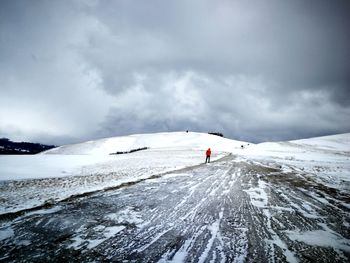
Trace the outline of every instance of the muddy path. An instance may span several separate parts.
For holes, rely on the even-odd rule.
[[[28,213],[15,219],[3,220],[0,232],[0,261],[7,262],[134,262],[315,262],[348,262],[350,258],[350,226],[349,193],[340,192],[315,182],[305,174],[285,173],[278,169],[266,167],[252,162],[236,159],[233,155],[216,162],[167,174],[124,187],[62,202],[49,208]]]

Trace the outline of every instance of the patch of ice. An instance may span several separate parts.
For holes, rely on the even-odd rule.
[[[84,239],[80,237],[82,236],[78,235],[74,237],[70,240],[74,242],[72,243],[68,246],[68,248],[72,248],[76,250],[80,249],[83,245],[83,244],[87,242],[85,239]]]
[[[4,240],[13,236],[14,236],[14,231],[11,226],[6,226],[8,227],[0,228],[0,241]]]
[[[104,238],[98,239],[89,239],[87,240],[89,243],[87,247],[89,249],[91,249],[99,245],[108,239],[114,236],[118,233],[124,229],[125,229],[125,226],[113,226],[111,227],[106,227],[103,234],[104,236]],[[100,227],[103,228],[103,226]]]
[[[303,242],[309,245],[313,246],[330,247],[335,249],[339,249],[348,252],[350,252],[350,240],[343,237],[337,233],[332,231],[320,230],[315,230],[313,231],[300,232],[292,231],[286,231],[287,234],[290,239],[294,241],[298,241]]]
[[[350,209],[350,204],[349,203],[341,202],[341,206],[342,205],[347,208]]]
[[[272,206],[271,206],[269,206],[269,208],[274,210],[281,211],[292,212],[290,213],[294,212],[294,209],[293,209],[289,207]]]
[[[39,209],[41,210],[26,213],[25,216],[28,216],[40,214],[49,214],[54,213],[61,210],[62,208],[62,207],[58,205],[56,206],[51,208],[45,209]]]
[[[200,235],[206,230],[206,226],[202,226],[191,238],[185,241],[185,242],[180,249],[178,249],[174,255],[172,255],[171,259],[168,259],[169,254],[171,254],[172,253],[167,253],[157,262],[160,263],[171,262],[176,263],[185,262],[188,255],[188,251],[190,251],[195,243],[195,242]]]
[[[293,252],[290,251],[287,246],[280,238],[278,235],[273,235],[272,238],[274,239],[270,240],[267,240],[268,243],[270,243],[274,244],[282,249],[282,251],[285,256],[287,260],[287,262],[291,263],[295,263],[299,262],[299,261]]]
[[[208,257],[210,251],[213,245],[215,240],[218,236],[220,232],[219,231],[220,223],[223,216],[223,208],[219,214],[219,217],[212,225],[208,226],[208,230],[209,230],[211,234],[211,238],[210,238],[204,251],[199,258],[198,261],[202,263],[206,261]],[[219,250],[222,251],[222,248],[219,247]]]
[[[92,229],[96,232],[102,232],[101,234],[102,238],[92,239],[86,238],[86,234],[81,232],[83,232],[87,229],[83,226],[77,230],[79,234],[72,238],[73,243],[68,246],[68,248],[79,249],[81,249],[84,245],[88,245],[85,248],[90,249],[94,248],[102,243],[108,239],[114,236],[125,228],[125,226],[117,226],[107,227],[100,225]]]
[[[142,216],[140,212],[135,211],[133,207],[126,207],[126,208],[122,210],[117,212],[118,213],[113,213],[106,215],[106,219],[112,220],[117,223],[122,224],[126,224],[124,223],[139,225],[143,223]]]
[[[270,211],[272,209],[291,211],[290,209],[276,206],[271,207],[267,206],[268,204],[268,196],[264,189],[265,189],[267,185],[263,180],[259,180],[257,188],[251,188],[247,190],[243,190],[250,195],[251,203],[255,206],[262,209],[263,213],[267,219],[266,226],[271,235],[272,240],[265,240],[267,244],[270,244],[271,252],[273,258],[275,251],[273,245],[280,247],[288,262],[294,263],[298,262],[298,259],[292,251],[288,249],[288,246],[281,239],[278,235],[273,229],[271,223],[272,215]]]
[[[15,244],[18,246],[28,246],[32,244],[31,240],[19,240],[18,242],[17,240]]]
[[[255,207],[263,208],[267,206],[268,202],[268,198],[267,194],[264,189],[266,188],[266,184],[264,181],[260,180],[259,179],[258,185],[259,183],[259,186],[255,188],[251,188],[247,190],[242,190],[249,194],[252,205],[257,206]]]
[[[186,240],[184,244],[176,253],[173,257],[171,261],[165,261],[168,262],[175,262],[173,263],[181,262],[185,262],[185,260],[188,254],[188,249],[190,246],[192,242],[192,240]]]
[[[165,234],[171,230],[172,229],[167,229],[163,231],[158,234],[147,244],[135,250],[138,252],[141,252],[145,250],[159,240],[159,238],[160,238]]]

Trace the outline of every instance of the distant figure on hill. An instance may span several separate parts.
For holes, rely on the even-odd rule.
[[[206,159],[205,163],[210,163],[211,150],[209,147],[206,152]]]

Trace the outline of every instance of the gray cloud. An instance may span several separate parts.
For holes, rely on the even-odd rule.
[[[350,109],[350,36],[348,26],[350,22],[350,6],[347,1],[214,1],[160,1],[89,1],[78,0],[74,1],[1,1],[0,14],[0,95],[0,136],[41,140],[56,143],[64,143],[86,139],[123,134],[173,130],[219,131],[232,138],[256,141],[290,139],[350,131],[349,117]]]

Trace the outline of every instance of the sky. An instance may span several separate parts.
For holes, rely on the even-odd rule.
[[[99,138],[140,133],[177,131],[220,132],[229,138],[254,142],[286,140],[350,132],[350,1],[312,0],[307,1],[253,0],[238,1],[232,0],[114,0],[64,0],[60,1],[38,0],[1,0],[0,5],[0,137],[60,145]]]

